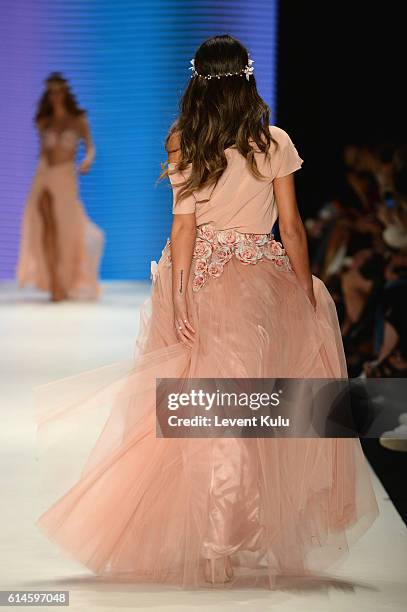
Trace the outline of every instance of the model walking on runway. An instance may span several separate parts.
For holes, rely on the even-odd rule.
[[[52,73],[45,81],[46,87],[38,105],[35,122],[40,138],[40,154],[38,164],[23,215],[21,244],[17,269],[18,286],[31,285],[48,292],[53,301],[81,298],[92,299],[99,296],[98,269],[103,247],[104,236],[102,230],[89,219],[79,198],[77,174],[75,161],[78,143],[82,140],[86,148],[86,156],[80,164],[79,172],[84,173],[89,171],[95,156],[88,120],[85,111],[79,108],[66,80],[58,73]]]
[[[40,516],[37,524],[52,540],[97,574],[143,582],[173,583],[185,587],[222,584],[275,587],[277,576],[306,575],[324,570],[341,557],[377,517],[377,505],[360,442],[354,438],[156,438],[155,387],[157,378],[346,378],[346,366],[335,306],[324,284],[310,273],[305,234],[296,202],[293,174],[303,163],[288,133],[269,123],[269,109],[257,92],[252,62],[244,45],[227,35],[211,37],[199,47],[192,62],[192,75],[182,99],[180,115],[167,135],[168,171],[173,190],[173,226],[154,273],[151,294],[142,309],[136,359],[126,376],[109,386],[101,369],[99,390],[89,393],[90,381],[98,378],[97,371],[42,388],[38,414],[40,432],[61,424],[67,415],[82,420],[89,406],[112,404],[109,416],[77,481]],[[283,245],[270,234],[278,216]]]

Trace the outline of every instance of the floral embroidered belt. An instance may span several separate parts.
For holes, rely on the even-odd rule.
[[[191,268],[193,274],[192,287],[193,291],[197,291],[203,287],[209,277],[216,278],[222,274],[225,264],[234,257],[244,265],[256,264],[261,261],[272,261],[278,269],[292,270],[289,259],[281,243],[275,240],[272,233],[264,234],[243,233],[233,229],[217,230],[210,224],[204,224],[197,227],[197,232]],[[167,264],[171,266],[171,253],[167,251]],[[168,238],[163,254],[171,244]]]

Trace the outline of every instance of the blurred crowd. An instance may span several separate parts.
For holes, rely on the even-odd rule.
[[[305,220],[309,240],[312,271],[324,281],[336,302],[348,365],[349,376],[386,377],[407,377],[407,327],[406,323],[407,303],[407,147],[378,147],[349,145],[344,148],[344,178],[334,197],[323,205],[315,217]]]
[[[349,377],[407,378],[407,147],[347,145],[344,149],[344,169],[343,180],[333,197],[321,207],[316,216],[305,220],[309,240],[312,271],[324,281],[336,303],[344,344]],[[383,434],[379,442],[388,449],[407,452],[407,412],[402,411],[394,429]]]

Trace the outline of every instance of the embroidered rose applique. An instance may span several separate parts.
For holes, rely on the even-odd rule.
[[[215,278],[220,277],[227,262],[234,257],[244,265],[252,265],[265,260],[272,261],[278,269],[292,271],[289,259],[281,243],[275,240],[272,234],[263,234],[243,233],[233,229],[223,230],[216,230],[210,223],[198,226],[193,256],[191,272],[193,273],[192,287],[193,291],[199,291],[210,277]],[[163,250],[164,264],[170,266],[171,262],[170,242],[168,238],[166,245]]]

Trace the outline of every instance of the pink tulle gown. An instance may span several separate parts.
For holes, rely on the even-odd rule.
[[[267,235],[277,216],[272,180],[298,170],[303,163],[287,133],[274,125],[269,128],[280,147],[273,145],[271,161],[256,151],[259,168],[269,178],[265,181],[253,177],[236,148],[225,149],[229,164],[214,190],[197,192],[173,208],[175,213],[197,212],[197,238],[187,291],[188,309],[197,337],[191,350],[177,340],[173,322],[171,283],[171,244],[168,240],[157,266],[152,262],[153,280],[151,294],[142,306],[135,358],[124,373],[118,363],[37,388],[39,435],[42,444],[60,460],[46,463],[47,468],[52,467],[61,492],[39,517],[36,524],[65,552],[105,579],[176,584],[184,588],[211,587],[207,568],[219,570],[229,557],[234,577],[224,585],[276,588],[278,577],[316,575],[338,561],[374,521],[379,511],[359,439],[207,438],[156,438],[155,395],[156,378],[247,377],[346,377],[346,367],[335,306],[323,282],[313,277],[317,308],[313,308],[297,280],[282,246]],[[176,172],[171,177],[174,196],[182,179]],[[88,437],[94,441],[90,454]]]
[[[51,280],[44,247],[44,223],[39,204],[42,193],[47,192],[51,196],[57,243],[56,272],[61,288],[69,299],[94,299],[100,296],[101,291],[98,279],[98,271],[104,243],[104,232],[90,220],[79,197],[76,165],[74,160],[51,165],[43,154],[39,160],[24,210],[21,228],[21,242],[16,274],[19,287],[30,285],[47,292],[51,291]],[[55,146],[61,146],[65,149],[75,151],[78,138],[73,129],[66,130],[59,135],[48,128],[43,136],[45,149],[51,149]]]

